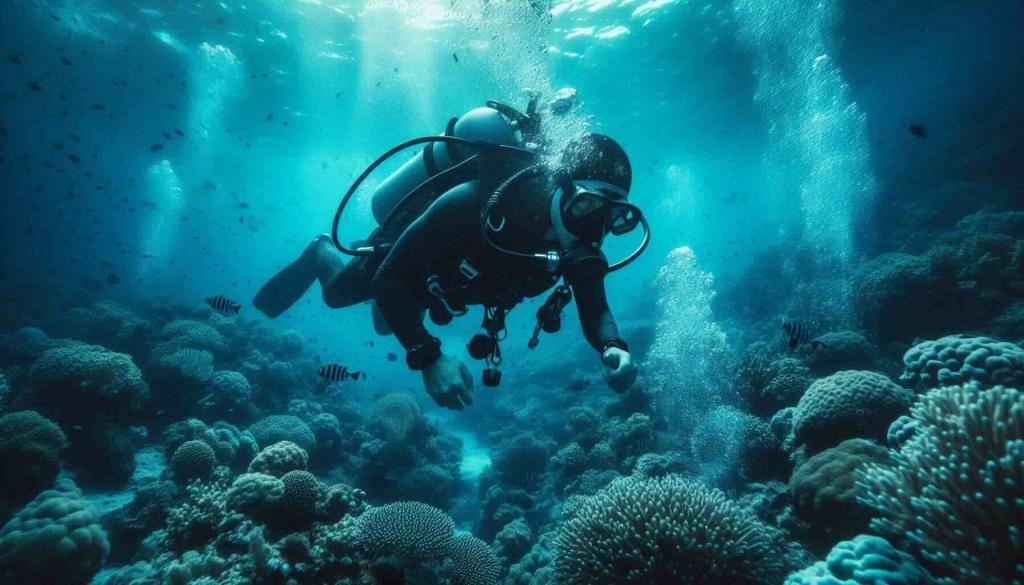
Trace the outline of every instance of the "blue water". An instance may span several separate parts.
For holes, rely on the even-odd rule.
[[[477,568],[482,583],[593,583],[552,542],[579,512],[578,497],[592,497],[614,477],[647,478],[648,465],[722,491],[790,545],[786,566],[748,582],[779,582],[858,534],[884,535],[938,578],[956,571],[869,521],[878,510],[828,524],[832,512],[803,508],[798,469],[823,450],[857,438],[887,448],[885,429],[912,407],[878,411],[893,395],[849,406],[862,417],[824,425],[853,430],[823,442],[802,438],[798,420],[811,384],[844,370],[879,373],[923,402],[926,389],[900,378],[917,343],[956,334],[1019,345],[1024,336],[1024,167],[1020,166],[1024,53],[1018,38],[1023,10],[1013,2],[791,0],[263,1],[5,0],[0,15],[0,415],[33,410],[53,421],[67,441],[47,451],[0,422],[0,522],[6,523],[60,476],[77,482],[109,541],[109,550],[50,579],[74,584],[140,560],[159,583],[188,550],[247,559],[254,582],[328,582],[361,576],[379,583],[464,582],[436,567],[386,564],[356,537],[330,559],[290,557],[282,538],[297,533],[315,543],[314,525],[286,526],[249,513],[244,528],[264,530],[273,561],[257,570],[248,533],[227,521],[195,540],[139,544],[197,499],[173,471],[171,425],[194,417],[234,438],[272,415],[296,415],[317,437],[303,466],[326,488],[339,483],[363,490],[368,505],[420,500],[449,513],[457,527],[494,546],[498,574]],[[634,169],[630,199],[649,219],[652,243],[638,261],[605,279],[608,302],[641,373],[635,388],[621,396],[606,387],[599,357],[585,341],[574,306],[566,310],[560,332],[527,349],[541,296],[509,314],[501,387],[480,385],[483,366],[463,349],[482,321],[479,306],[446,327],[427,326],[477,380],[474,406],[454,413],[434,404],[395,337],[374,334],[369,303],[331,311],[316,284],[285,315],[269,321],[250,304],[260,287],[330,225],[338,202],[353,180],[380,154],[405,139],[442,133],[448,120],[496,99],[524,109],[532,91],[547,99],[566,87],[578,93],[569,115],[545,119],[547,138],[558,145],[586,131],[605,133],[623,145]],[[341,240],[361,240],[376,226],[369,204],[374,188],[418,150],[409,150],[371,174],[346,211]],[[160,351],[207,350],[210,372],[236,372],[249,386],[231,395],[206,374],[169,373]],[[148,389],[126,406],[133,389],[112,392],[105,364],[76,368],[73,355],[123,353]],[[313,394],[317,368],[334,362],[368,373],[368,380]],[[0,581],[42,582],[25,555],[0,553]],[[248,466],[216,455],[226,476],[202,474],[200,485],[223,495]],[[602,246],[612,261],[628,255],[640,242],[640,229]],[[238,317],[215,314],[203,301],[217,294],[242,304]],[[219,571],[193,569],[190,578],[233,584],[239,564]],[[7,472],[41,459],[50,462],[36,484]],[[980,369],[1016,388],[1019,381],[982,358]],[[180,319],[195,337],[183,342],[165,327]],[[793,342],[779,325],[799,322],[808,336]],[[1005,349],[1009,373],[1024,367],[1014,349]],[[852,495],[855,469],[868,469],[858,458],[844,476]],[[396,432],[389,417],[411,417]],[[980,583],[1009,582],[998,571]],[[342,526],[321,514],[315,526]],[[104,347],[86,351],[71,340]]]

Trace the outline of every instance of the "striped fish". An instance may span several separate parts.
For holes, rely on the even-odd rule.
[[[574,380],[569,384],[568,389],[574,392],[580,392],[588,388],[592,384],[592,380],[589,378],[580,378]]]
[[[320,378],[318,384],[314,387],[314,391],[318,393],[326,392],[329,386],[337,382],[341,382],[349,380],[355,382],[362,376],[363,380],[367,379],[365,373],[349,370],[347,367],[336,364],[330,364],[320,368],[317,373]]]
[[[813,350],[824,345],[821,341],[812,340],[810,330],[804,323],[797,321],[784,321],[782,324],[782,329],[788,340],[788,348],[794,349],[801,345],[810,344]]]
[[[210,297],[206,297],[205,302],[218,313],[229,316],[237,315],[241,308],[241,304],[232,301],[221,295]]]

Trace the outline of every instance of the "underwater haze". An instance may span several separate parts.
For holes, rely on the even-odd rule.
[[[1,0],[0,28],[0,582],[44,584],[598,585],[603,584],[1024,584],[1024,74],[1024,6],[1009,1],[837,0],[221,0]],[[597,133],[622,146],[585,154],[578,168],[569,153]],[[469,142],[422,142],[378,159],[405,140],[451,134]],[[450,257],[468,232],[484,243],[467,256]],[[573,300],[551,314],[561,276]],[[594,249],[583,233],[593,218],[605,221]],[[610,224],[625,209],[634,223],[619,236]],[[472,134],[477,118],[496,123],[497,134]],[[470,214],[444,224],[457,204],[469,200]],[[375,247],[372,254],[350,258],[337,248]],[[342,197],[362,177],[336,224]]]

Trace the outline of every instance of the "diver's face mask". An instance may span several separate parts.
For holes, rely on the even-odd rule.
[[[608,233],[619,236],[633,231],[641,222],[641,211],[627,200],[627,193],[619,187],[600,181],[578,180],[580,181],[565,181],[562,193],[573,193],[564,204],[562,216],[566,229],[582,240],[600,244]]]

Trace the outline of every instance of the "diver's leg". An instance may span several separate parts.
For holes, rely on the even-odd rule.
[[[330,236],[323,234],[311,242],[299,257],[270,279],[259,291],[253,301],[254,306],[270,318],[275,318],[284,312],[300,299],[314,282],[319,280],[323,289],[325,302],[333,308],[352,305],[367,299],[370,295],[369,281],[362,283],[360,278],[364,272],[362,258],[357,258],[346,266],[341,254],[333,245]]]

